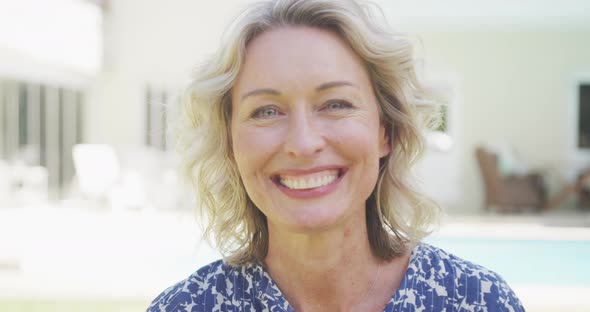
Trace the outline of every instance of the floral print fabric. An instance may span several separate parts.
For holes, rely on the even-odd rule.
[[[426,312],[431,311],[506,311],[515,312],[524,311],[522,304],[506,282],[497,274],[483,267],[462,259],[433,246],[422,243],[413,248],[408,268],[399,288],[384,309],[385,312],[404,311]],[[255,264],[239,267],[232,267],[219,260],[198,270],[186,279],[167,289],[154,300],[146,312],[208,311],[257,311],[290,312],[294,311],[270,276],[261,265]]]

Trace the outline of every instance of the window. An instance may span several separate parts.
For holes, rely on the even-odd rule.
[[[168,151],[173,149],[170,129],[171,119],[176,117],[176,113],[178,108],[177,101],[171,94],[176,94],[161,88],[155,88],[148,85],[145,90],[144,100],[145,114],[145,122],[144,145],[163,151]]]
[[[0,136],[0,158],[4,160],[10,165],[18,162],[28,166],[41,166],[47,169],[48,184],[50,197],[55,199],[62,198],[64,189],[68,186],[74,174],[74,170],[71,152],[73,145],[82,142],[82,120],[83,98],[80,90],[63,87],[5,79],[0,81]]]
[[[436,131],[443,132],[447,132],[448,130],[448,106],[446,105],[441,105],[440,108],[440,123],[436,129],[434,130]]]
[[[577,147],[583,149],[590,149],[590,83],[580,83],[578,89],[578,96],[577,98],[578,112],[577,143]]]
[[[166,150],[167,144],[166,136],[167,130],[167,114],[165,108],[165,104],[169,95],[164,91],[156,90],[155,88],[147,87],[145,95],[145,109],[146,115],[145,122],[145,143],[147,146],[154,147],[161,150]]]

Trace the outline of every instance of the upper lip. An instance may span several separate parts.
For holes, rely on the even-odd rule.
[[[341,170],[345,168],[344,166],[332,165],[328,165],[324,166],[320,166],[307,169],[289,169],[281,170],[277,172],[274,173],[273,176],[288,175],[294,176],[299,175],[303,175],[315,173],[328,170]]]

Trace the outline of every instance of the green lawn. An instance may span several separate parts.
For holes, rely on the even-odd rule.
[[[0,299],[0,311],[5,312],[137,312],[139,311],[144,312],[149,304],[149,301],[142,302],[140,301],[100,301],[68,300],[60,301],[38,300],[8,299]]]

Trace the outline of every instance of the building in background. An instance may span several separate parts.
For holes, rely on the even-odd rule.
[[[128,310],[141,310],[164,286],[184,277],[197,266],[219,256],[199,244],[191,212],[193,201],[182,196],[192,192],[183,189],[177,174],[173,138],[179,91],[190,79],[192,68],[216,50],[225,26],[248,0],[199,1],[121,0],[0,0],[0,238],[0,270],[0,310],[29,303],[11,305],[9,297],[49,301],[40,311],[52,310],[55,300],[94,300],[98,311],[121,311],[122,301],[132,301]],[[560,193],[589,168],[587,99],[590,74],[590,2],[585,0],[537,0],[509,1],[429,0],[401,1],[378,0],[390,24],[414,38],[419,74],[445,97],[445,126],[427,134],[429,145],[425,157],[416,170],[422,189],[440,203],[446,213],[461,218],[442,231],[451,239],[442,242],[482,255],[481,244],[491,244],[503,258],[487,257],[492,264],[512,268],[519,290],[532,306],[531,311],[588,310],[583,298],[590,288],[585,257],[589,238],[587,210],[574,209],[576,194],[570,194],[555,210],[573,213],[565,227],[557,214],[527,214],[522,218],[490,214],[484,210],[485,190],[475,155],[476,147],[487,146],[498,154],[498,170],[504,176],[544,172],[549,193]],[[538,275],[538,267],[563,274],[563,266],[578,274],[556,278]],[[75,303],[59,311],[86,310]],[[83,192],[85,201],[70,201]],[[533,267],[534,273],[520,274]],[[464,215],[478,215],[474,220]]]

